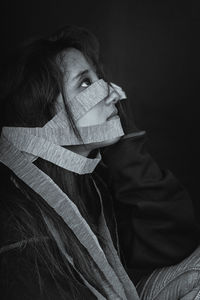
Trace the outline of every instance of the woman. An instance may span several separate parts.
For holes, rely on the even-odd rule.
[[[144,146],[145,133],[137,130],[135,126],[127,123],[118,101],[126,97],[124,92],[117,86],[107,81],[100,66],[98,44],[94,36],[85,29],[69,26],[48,38],[43,38],[31,41],[22,46],[7,64],[3,74],[4,82],[1,93],[2,120],[1,149],[0,153],[2,182],[1,193],[1,277],[1,288],[5,299],[139,299],[134,285],[145,275],[150,274],[155,268],[176,263],[192,252],[197,245],[195,221],[191,202],[187,194],[170,172],[163,172],[145,151]]]

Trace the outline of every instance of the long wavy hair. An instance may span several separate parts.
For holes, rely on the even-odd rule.
[[[55,114],[56,97],[61,93],[64,100],[66,113],[72,127],[78,137],[79,134],[69,108],[63,86],[63,72],[60,67],[63,51],[70,47],[80,50],[89,62],[93,64],[99,77],[107,81],[99,61],[99,45],[94,35],[85,29],[73,26],[68,26],[61,29],[54,34],[46,38],[39,38],[30,40],[19,47],[9,59],[2,70],[1,91],[1,127],[6,126],[43,127]],[[20,180],[12,174],[11,179],[20,190],[15,195],[16,201],[6,201],[7,209],[11,209],[15,222],[15,229],[18,233],[21,241],[31,241],[29,245],[35,255],[35,267],[40,288],[42,293],[46,287],[38,265],[42,262],[46,267],[55,281],[63,299],[65,298],[65,293],[59,277],[66,281],[73,299],[81,298],[77,286],[77,281],[75,273],[65,257],[65,250],[73,258],[75,266],[93,286],[103,294],[97,279],[93,275],[95,271],[95,264],[73,233],[59,216],[43,199]],[[88,204],[88,199],[92,198],[98,208],[98,201],[95,202],[95,192],[90,175],[79,175],[63,169],[39,157],[34,163],[55,181],[58,186],[64,191],[77,206],[80,212],[99,239],[100,243],[104,243],[103,238],[98,235],[95,215],[91,213]]]

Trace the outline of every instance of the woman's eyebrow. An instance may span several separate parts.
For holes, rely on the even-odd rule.
[[[84,70],[80,72],[75,76],[74,76],[72,80],[78,79],[84,75],[89,73],[89,70],[87,69],[85,70]]]

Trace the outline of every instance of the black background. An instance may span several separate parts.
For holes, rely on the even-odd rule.
[[[199,89],[200,49],[199,45],[200,31],[200,1],[100,1],[82,1],[22,0],[20,1],[7,1],[2,3],[1,12],[1,60],[6,52],[19,42],[33,35],[45,35],[54,31],[58,28],[67,24],[73,24],[80,25],[89,29],[98,37],[101,47],[101,56],[112,81],[122,86],[126,92],[131,103],[132,110],[138,127],[146,130],[149,138],[149,150],[162,167],[171,169],[180,180],[188,189],[196,207],[197,217],[200,211],[199,183],[199,110],[198,106],[200,95]]]

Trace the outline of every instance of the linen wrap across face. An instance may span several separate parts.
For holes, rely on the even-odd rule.
[[[78,127],[81,138],[77,137],[69,122],[64,108],[61,108],[53,118],[42,127],[33,128],[15,127],[3,127],[0,142],[0,161],[9,168],[24,182],[45,200],[63,219],[76,236],[80,242],[87,250],[92,259],[96,264],[97,269],[102,274],[99,279],[101,287],[104,291],[106,298],[97,291],[84,277],[78,270],[77,271],[87,286],[98,299],[139,299],[135,288],[124,269],[112,242],[109,231],[106,224],[103,212],[101,196],[96,185],[95,186],[99,195],[101,206],[101,214],[99,222],[99,231],[107,241],[107,246],[104,250],[99,243],[97,238],[86,221],[81,215],[77,207],[50,177],[32,163],[39,157],[65,169],[80,174],[92,173],[95,168],[101,159],[100,153],[93,159],[85,157],[64,148],[63,146],[86,144],[100,142],[122,136],[124,135],[119,118],[109,120],[102,124],[86,127]],[[98,103],[105,100],[110,91],[115,90],[120,95],[120,99],[126,98],[125,94],[119,86],[113,84],[109,86],[107,83],[100,79],[72,99],[67,101],[75,122],[79,119]],[[68,255],[66,250],[65,255],[71,265],[76,269],[73,263],[73,259]]]

